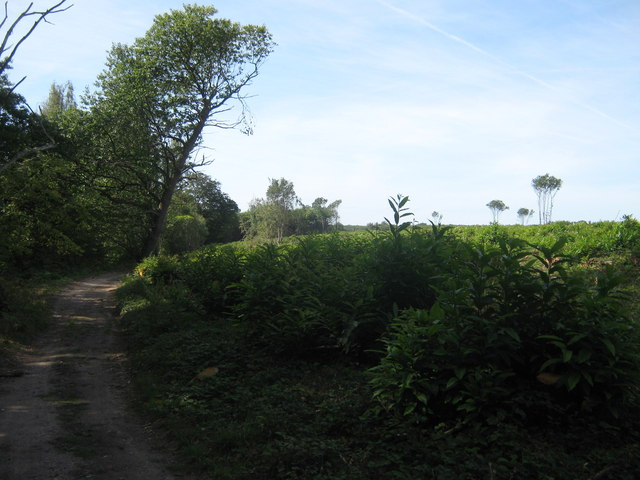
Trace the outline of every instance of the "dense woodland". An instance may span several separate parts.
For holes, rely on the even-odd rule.
[[[549,190],[538,201],[540,225],[524,225],[534,210],[519,209],[522,225],[500,226],[497,216],[508,207],[498,199],[488,203],[494,222],[488,226],[446,226],[436,211],[430,225],[414,225],[408,196],[391,196],[386,221],[366,231],[339,232],[338,201],[319,197],[306,206],[287,179],[269,179],[265,195],[243,213],[216,180],[197,171],[206,161],[199,150],[205,127],[247,128],[244,92],[275,45],[265,27],[245,26],[216,17],[213,7],[187,6],[157,17],[149,31],[130,45],[114,45],[94,89],[76,99],[72,84],[55,84],[39,112],[32,110],[9,75],[17,41],[3,22],[0,73],[0,360],[46,325],[46,303],[38,302],[37,289],[66,273],[128,265],[131,271],[118,293],[120,311],[129,344],[140,409],[157,420],[177,446],[183,469],[203,472],[217,479],[636,479],[640,473],[640,305],[640,222],[627,215],[620,221],[589,223],[552,222],[550,206],[561,181],[547,175],[533,180]],[[15,22],[41,21],[66,9],[64,0],[45,12],[26,11]]]

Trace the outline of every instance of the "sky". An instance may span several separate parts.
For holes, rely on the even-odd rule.
[[[620,220],[624,214],[640,218],[640,2],[636,0],[220,0],[213,2],[220,17],[246,24],[266,25],[277,45],[246,92],[255,132],[250,137],[236,130],[209,129],[204,136],[205,155],[213,162],[202,170],[220,182],[222,189],[245,211],[253,199],[265,196],[270,179],[284,178],[293,183],[298,197],[308,206],[318,197],[343,201],[339,210],[341,223],[365,225],[391,215],[387,199],[398,194],[410,196],[409,206],[418,222],[427,222],[437,210],[446,224],[487,224],[493,219],[486,204],[498,198],[511,208],[500,215],[500,224],[518,223],[518,208],[538,209],[531,179],[547,173],[563,180],[554,202],[553,220],[581,221]],[[18,90],[34,109],[46,99],[51,83],[71,81],[77,94],[93,86],[113,43],[130,43],[149,29],[155,15],[181,8],[183,2],[170,0],[67,0],[74,7],[50,18],[51,24],[42,24],[20,48],[9,76],[15,82],[27,75]],[[10,17],[29,3],[25,0],[9,0]],[[55,1],[34,0],[34,8],[53,5]]]

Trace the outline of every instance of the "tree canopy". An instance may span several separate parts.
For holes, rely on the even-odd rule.
[[[517,215],[520,220],[522,225],[524,225],[527,220],[535,213],[534,210],[526,208],[522,208],[518,209],[517,214]]]
[[[212,6],[185,5],[183,9],[157,16],[148,32],[131,45],[115,45],[109,55],[106,69],[99,77],[97,90],[89,99],[95,132],[104,138],[102,155],[105,161],[99,162],[105,187],[125,195],[135,190],[135,198],[145,198],[149,200],[143,256],[157,251],[171,201],[180,180],[190,169],[207,162],[194,159],[205,127],[233,128],[242,126],[246,119],[246,106],[242,91],[258,74],[259,68],[273,48],[272,38],[264,26],[245,25],[214,17],[217,12]],[[228,114],[235,104],[241,106],[241,113],[235,118],[230,118]],[[127,199],[113,193],[114,199],[126,204]],[[125,188],[111,188],[118,183]]]
[[[492,200],[486,205],[490,210],[492,214],[494,224],[498,222],[499,216],[501,213],[510,208],[501,200]]]
[[[547,224],[551,222],[553,203],[555,196],[562,185],[562,180],[552,176],[547,173],[547,174],[536,177],[532,180],[532,186],[538,197],[539,219],[540,224]]]
[[[238,214],[240,210],[236,202],[221,190],[221,184],[207,175],[199,172],[186,175],[178,186],[176,194],[182,204],[182,211],[186,214],[198,214],[204,219],[206,230],[205,244],[230,242],[241,239]],[[176,211],[181,210],[176,207]]]
[[[245,88],[255,77],[274,45],[265,26],[242,25],[217,17],[214,7],[191,5],[157,16],[148,32],[130,45],[114,45],[93,92],[88,91],[77,104],[71,83],[53,85],[40,113],[32,111],[6,75],[12,58],[28,34],[20,38],[13,34],[16,24],[34,19],[30,32],[49,15],[64,11],[64,1],[58,1],[53,7],[37,13],[30,4],[13,23],[7,16],[0,23],[0,52],[2,56],[0,75],[0,261],[0,274],[40,265],[70,265],[77,262],[139,258],[158,250],[165,223],[172,221],[166,244],[178,252],[205,243],[237,240],[240,235],[237,204],[221,191],[219,182],[192,170],[207,161],[199,155],[204,128],[210,127],[250,129],[245,101]],[[177,191],[180,198],[172,214],[168,212]]]
[[[330,202],[325,197],[317,197],[310,205],[306,205],[297,197],[293,183],[281,177],[280,179],[269,179],[270,183],[266,193],[266,198],[259,198],[252,201],[249,210],[240,215],[241,228],[246,238],[266,238],[275,239],[278,243],[285,236],[297,234],[324,233],[338,225],[338,209],[341,204],[341,199]]]
[[[49,96],[41,108],[41,114],[45,117],[54,117],[64,111],[77,107],[77,106],[74,94],[74,88],[71,82],[67,81],[64,85],[60,85],[54,82],[50,87]]]

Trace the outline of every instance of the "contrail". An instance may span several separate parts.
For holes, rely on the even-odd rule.
[[[383,0],[377,0],[378,3],[390,9],[403,16],[415,21],[433,31],[455,42],[463,45],[505,67],[514,73],[518,74],[543,87],[561,95],[570,102],[618,125],[637,132],[636,128],[621,121],[585,103],[566,97],[566,93],[549,83],[516,67],[472,43],[467,41],[460,37],[450,33],[442,29],[420,17],[406,10],[390,4]]]

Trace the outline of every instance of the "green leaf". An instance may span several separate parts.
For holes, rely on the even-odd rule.
[[[581,377],[582,376],[578,373],[573,373],[568,376],[566,380],[568,389],[568,391],[572,391],[577,385],[578,384]]]
[[[455,375],[457,379],[461,380],[464,376],[466,373],[466,368],[462,367],[456,367],[454,370]]]
[[[451,378],[450,378],[446,385],[445,389],[447,390],[451,388],[458,383],[458,378],[454,377],[453,377]]]
[[[580,364],[584,363],[591,358],[592,352],[591,350],[584,348],[579,351],[579,352],[575,359],[576,363]]]
[[[611,355],[615,356],[616,355],[616,351],[615,347],[612,342],[608,339],[607,338],[603,338],[602,341],[607,348],[611,354]]]
[[[541,335],[536,338],[541,339],[545,339],[554,340],[562,342],[563,340],[562,338],[554,335]]]
[[[562,237],[557,240],[555,244],[551,247],[550,252],[557,252],[567,243],[567,239],[566,237]]]
[[[563,362],[566,363],[570,362],[571,359],[573,355],[573,352],[574,351],[565,349],[564,351],[563,349]]]
[[[407,406],[404,411],[404,414],[405,416],[410,414],[416,409],[417,405],[416,403],[412,403],[412,404]]]
[[[402,386],[403,389],[408,389],[411,384],[415,375],[414,373],[409,373],[404,379]]]
[[[573,344],[579,341],[588,336],[588,333],[580,333],[571,337],[571,338],[567,344],[568,346]]]
[[[471,403],[469,402],[465,402],[465,403],[458,407],[457,409],[460,411],[473,412],[477,410],[477,407]]]
[[[422,403],[425,405],[428,403],[428,398],[425,393],[421,392],[417,392],[416,394],[415,392],[415,397]]]
[[[386,389],[378,389],[374,391],[372,397],[375,398],[379,397],[385,390]]]
[[[508,327],[506,328],[504,328],[503,331],[509,335],[509,336],[515,340],[520,343],[521,341],[519,334],[512,328]]]
[[[559,358],[552,358],[543,363],[544,364],[540,367],[539,372],[543,372],[547,369],[546,368],[550,366],[561,362],[561,359]]]

